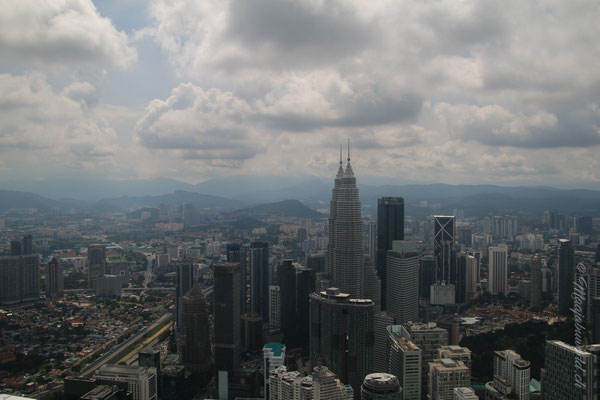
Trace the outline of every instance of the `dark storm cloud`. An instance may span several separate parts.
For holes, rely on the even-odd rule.
[[[399,99],[386,96],[375,99],[367,99],[359,96],[339,102],[336,106],[339,110],[340,115],[336,118],[316,118],[310,115],[289,113],[282,113],[278,115],[257,116],[257,118],[263,120],[266,126],[272,129],[295,131],[310,131],[327,127],[341,127],[348,128],[384,125],[402,122],[410,122],[416,120],[421,109],[422,100],[417,94],[408,94]]]
[[[228,27],[226,35],[231,39],[242,42],[245,47],[260,51],[271,48],[274,57],[271,61],[275,63],[313,65],[340,59],[365,49],[374,38],[378,28],[376,25],[368,26],[356,17],[355,12],[342,3],[330,2],[317,6],[296,1],[266,0],[242,0],[230,2]]]

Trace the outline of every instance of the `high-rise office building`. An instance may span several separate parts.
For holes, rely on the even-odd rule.
[[[575,265],[574,249],[571,241],[566,239],[559,239],[559,256],[558,273],[559,277],[558,282],[558,312],[562,315],[571,315],[571,309],[573,305],[573,301],[572,297],[574,281]]]
[[[394,325],[394,318],[385,311],[375,312],[374,319],[374,351],[373,370],[375,371],[388,372],[388,361],[389,351],[387,327],[393,325]]]
[[[10,248],[11,256],[17,256],[22,255],[22,247],[21,242],[17,240],[13,240],[10,244]]]
[[[432,255],[424,255],[421,259],[420,265],[419,286],[419,297],[422,299],[430,300],[430,291],[431,285],[435,284],[436,268],[436,258]]]
[[[543,375],[542,392],[543,399],[548,400],[587,400],[596,399],[598,395],[598,387],[597,383],[598,377],[595,356],[591,353],[582,349],[577,348],[560,341],[546,341]]]
[[[88,288],[95,288],[95,282],[97,278],[106,274],[106,246],[97,244],[88,246],[87,260],[88,264]]]
[[[393,241],[404,240],[404,199],[401,197],[383,197],[378,199],[377,220],[377,269],[380,280],[381,278],[382,292],[382,310],[386,310],[387,304],[387,267],[386,269],[388,251],[392,249]]]
[[[312,269],[318,273],[325,273],[327,269],[327,254],[320,252],[316,253],[311,253],[307,254],[306,259],[306,264],[308,268]]]
[[[269,288],[269,300],[270,308],[269,327],[273,329],[281,329],[281,293],[280,286],[270,285]]]
[[[479,260],[471,254],[466,255],[466,267],[465,290],[465,300],[468,301],[474,298],[477,292],[479,283],[478,279],[479,275]]]
[[[310,306],[310,294],[315,292],[315,288],[316,278],[314,270],[300,266],[296,266],[296,312],[296,339],[295,341],[297,346],[309,346],[309,341]]]
[[[64,275],[62,266],[55,257],[47,264],[46,283],[46,297],[52,301],[56,301],[64,296]]]
[[[596,264],[600,263],[600,244],[599,242],[596,248],[596,251],[594,260]]]
[[[35,301],[39,299],[40,286],[39,263],[39,256],[36,254],[29,255],[7,256],[0,257],[0,305],[6,305],[17,304],[29,301]]]
[[[262,316],[264,322],[268,322],[269,315],[269,285],[273,279],[269,275],[269,247],[267,242],[256,241],[251,243],[249,250],[250,282],[250,308],[252,312],[256,312]]]
[[[500,245],[495,247],[491,247],[488,249],[489,253],[488,286],[489,291],[493,296],[501,293],[506,295],[508,291],[507,279],[508,277],[508,268],[507,264],[508,260],[508,247],[505,245]]]
[[[375,221],[369,221],[367,225],[368,233],[368,254],[371,261],[373,265],[377,265],[376,263],[377,247],[377,225]]]
[[[436,271],[435,278],[436,282],[445,282],[451,284],[456,284],[456,265],[455,220],[454,216],[446,216],[436,215],[434,218],[434,256],[436,259]]]
[[[209,326],[209,316],[206,299],[199,286],[196,283],[183,298],[182,311],[181,344],[181,350],[180,357],[184,365],[194,373],[202,373],[210,370],[211,366],[211,352]]]
[[[185,259],[177,265],[176,276],[177,282],[176,280],[175,317],[176,337],[180,336],[182,326],[183,308],[183,298],[192,288],[194,284],[193,271],[193,265],[189,260]]]
[[[23,247],[22,249],[23,255],[28,255],[33,254],[33,242],[32,235],[28,234],[23,236]]]
[[[427,393],[427,378],[429,371],[429,363],[437,358],[437,351],[440,347],[449,345],[449,335],[447,330],[439,327],[434,322],[426,323],[413,322],[402,325],[398,325],[393,328],[396,331],[403,337],[415,344],[422,351],[422,393]]]
[[[373,349],[374,341],[373,322],[375,305],[371,299],[352,299],[348,293],[340,293],[337,288],[331,288],[324,292],[311,294],[310,349],[312,366],[318,365],[320,361],[339,377],[341,381],[352,386],[357,397],[360,392],[359,388],[365,376],[373,371]]]
[[[251,312],[241,315],[241,345],[244,350],[249,353],[255,353],[260,351],[263,347],[264,342],[263,335],[263,322],[262,318],[259,314]]]
[[[328,272],[332,275],[333,285],[354,298],[363,298],[364,292],[363,282],[365,269],[364,264],[362,230],[362,220],[361,205],[356,180],[350,162],[350,155],[348,151],[347,167],[343,170],[341,158],[339,169],[336,176],[330,204],[328,254]]]
[[[401,386],[403,390],[403,400],[420,400],[422,391],[422,375],[423,369],[421,349],[412,342],[401,335],[400,330],[401,325],[396,325],[387,327],[389,342],[388,372],[398,377]]]
[[[284,342],[288,347],[295,346],[297,337],[296,331],[297,327],[297,317],[296,312],[297,308],[296,295],[296,269],[291,260],[284,260],[279,267],[279,273],[280,287],[283,294],[281,298],[281,330],[284,335]]]
[[[230,374],[234,371],[238,371],[240,367],[241,333],[241,327],[240,298],[241,292],[240,287],[240,263],[218,263],[214,265],[214,285],[213,289],[214,303],[214,327],[215,331],[214,338],[215,374],[218,377],[220,371],[226,371]]]
[[[470,387],[471,383],[471,378],[469,370],[462,361],[456,361],[449,359],[440,359],[429,363],[429,398],[433,400],[453,400],[454,396],[454,389],[460,387]]]
[[[366,376],[361,386],[361,400],[399,400],[403,399],[402,390],[397,377],[388,373],[374,373]]]
[[[465,303],[466,299],[467,273],[467,253],[461,252],[456,258],[456,272],[457,270],[455,289],[455,303],[460,304]]]
[[[531,275],[530,298],[530,307],[537,310],[541,307],[542,299],[542,271],[541,273],[542,265],[541,260],[539,256],[535,256],[532,261],[530,271]]]
[[[419,255],[414,249],[412,242],[404,241],[394,241],[387,254],[386,268],[388,297],[386,301],[387,305],[387,311],[395,320],[396,324],[403,324],[409,321],[418,321],[418,298],[419,276]]]

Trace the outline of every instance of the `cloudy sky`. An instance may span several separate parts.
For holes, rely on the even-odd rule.
[[[398,182],[488,183],[506,185],[536,184],[600,189],[600,1],[515,1],[291,0],[95,0],[5,0],[0,18],[0,174],[3,178],[30,180],[76,176],[108,176],[120,179],[167,177],[194,183],[219,176],[252,174],[332,177],[336,170],[339,144],[351,138],[353,167],[358,176]]]

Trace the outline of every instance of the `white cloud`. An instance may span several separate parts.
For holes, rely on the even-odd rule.
[[[0,99],[0,151],[2,158],[15,166],[21,164],[22,169],[36,169],[45,174],[51,171],[79,168],[94,168],[111,163],[115,148],[114,141],[117,134],[86,100],[93,96],[93,87],[85,82],[76,82],[60,93],[56,93],[41,74],[33,73],[21,76],[0,74],[0,91],[3,95]]]
[[[38,68],[46,68],[50,66],[70,67],[74,64],[89,68],[130,67],[137,57],[136,50],[129,45],[127,35],[122,32],[118,32],[109,19],[101,17],[90,0],[61,0],[55,1],[9,0],[3,3],[0,19],[0,52],[2,56],[2,63],[16,65],[34,65]]]

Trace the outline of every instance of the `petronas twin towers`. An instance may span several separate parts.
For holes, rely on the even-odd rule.
[[[371,298],[376,304],[380,304],[379,283],[368,257],[364,257],[363,244],[361,203],[354,173],[350,163],[350,149],[348,145],[348,155],[346,169],[343,168],[342,156],[340,148],[340,164],[335,180],[330,207],[328,257],[328,269],[335,287],[339,288],[341,292],[348,293],[353,298]]]

